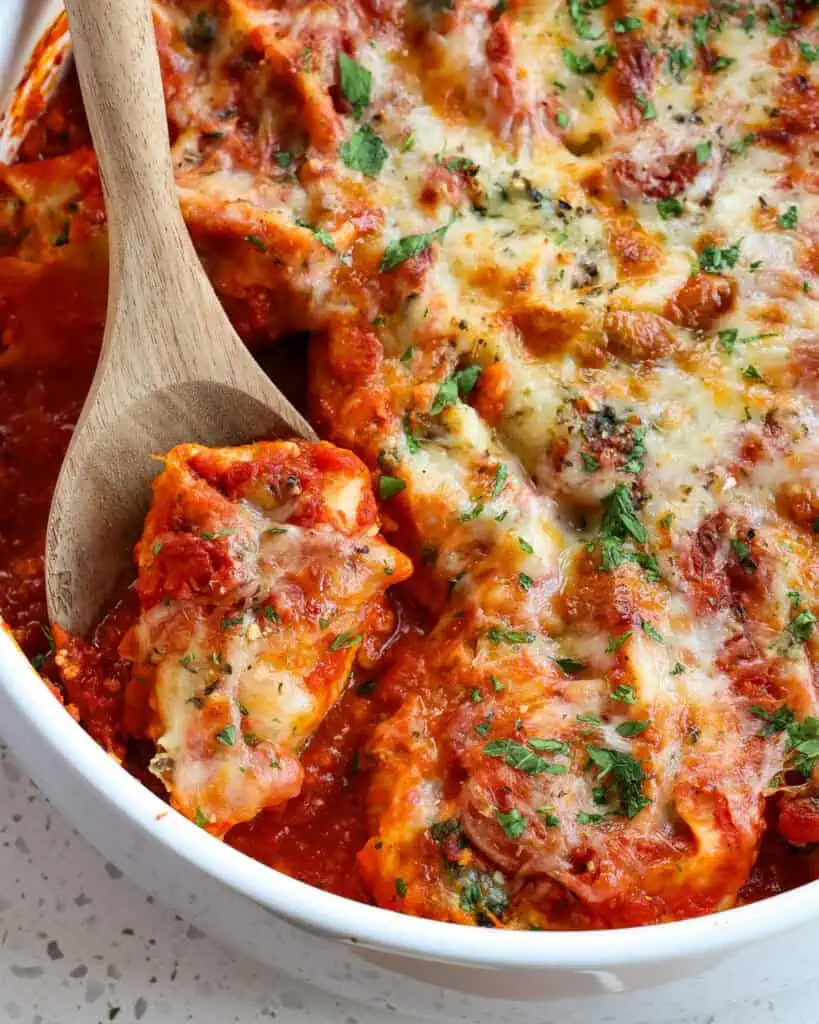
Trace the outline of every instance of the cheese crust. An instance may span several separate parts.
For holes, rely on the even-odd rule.
[[[198,251],[235,324],[252,345],[294,330],[309,331],[312,416],[325,437],[356,452],[374,475],[386,536],[416,564],[410,587],[434,623],[426,636],[399,642],[380,682],[390,708],[368,744],[370,839],[358,858],[370,895],[382,906],[445,920],[519,928],[611,927],[667,920],[729,908],[750,875],[767,826],[800,847],[819,841],[817,662],[819,587],[819,304],[819,11],[811,0],[766,5],[632,0],[307,0],[297,3],[159,0],[154,8],[180,199]],[[15,195],[14,225],[64,223],[96,240],[98,187],[81,188],[80,217],[70,214],[88,151],[64,167],[66,191],[36,189],[36,168],[4,172]],[[243,810],[208,805],[208,826],[218,833],[278,797],[265,780]],[[34,260],[50,239],[33,229],[21,237],[16,258]],[[161,713],[156,739],[179,758],[178,734]],[[151,553],[143,544],[141,567],[150,576]],[[192,681],[174,671],[169,690]],[[198,640],[187,632],[179,658]]]
[[[299,794],[304,777],[298,755],[342,691],[361,647],[392,630],[393,620],[383,597],[388,585],[409,575],[410,562],[380,537],[368,472],[355,457],[328,445],[281,441],[217,450],[186,444],[171,451],[155,484],[152,505],[136,552],[140,617],[121,645],[121,653],[133,662],[133,687],[143,687],[149,708],[146,733],[157,743],[150,769],[165,783],[174,806],[216,836]]]

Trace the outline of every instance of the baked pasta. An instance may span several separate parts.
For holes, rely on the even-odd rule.
[[[401,911],[450,921],[514,928],[590,928],[644,924],[711,912],[809,880],[817,873],[819,722],[816,687],[819,599],[819,455],[813,435],[819,407],[819,178],[819,12],[812,1],[757,3],[477,0],[163,1],[153,4],[180,199],[198,251],[239,332],[258,349],[293,331],[307,333],[309,410],[321,436],[356,453],[371,472],[386,538],[414,562],[413,576],[394,590],[399,629],[331,710],[302,756],[303,790],[278,810],[251,794],[244,812],[211,810],[206,824],[230,843],[308,881]],[[70,359],[68,344],[44,343],[23,282],[57,273],[97,273],[103,229],[92,157],[69,106],[73,86],[44,117],[26,162],[5,171],[6,360],[51,368]],[[124,697],[133,684],[115,646],[144,627],[112,619],[85,652],[96,668],[64,682],[63,695],[100,739],[127,759],[140,733]],[[17,628],[36,654],[34,614]],[[97,322],[76,333],[97,344]]]
[[[382,597],[388,585],[409,576],[410,562],[379,536],[375,505],[366,468],[353,456],[331,446],[281,441],[233,449],[206,449],[189,445],[172,450],[154,486],[153,503],[136,553],[140,618],[121,644],[121,651],[133,664],[134,685],[148,687],[149,734],[158,747],[150,768],[167,786],[174,806],[216,835],[299,794],[304,776],[297,756],[346,684],[359,647],[377,631],[389,635],[393,624]]]

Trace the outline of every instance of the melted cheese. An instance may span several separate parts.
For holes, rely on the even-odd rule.
[[[421,596],[440,620],[418,655],[417,692],[377,731],[373,842],[362,855],[363,870],[379,903],[467,921],[484,915],[464,898],[465,853],[440,854],[424,831],[446,816],[455,817],[485,887],[539,878],[542,892],[520,900],[506,922],[495,901],[491,924],[561,925],[553,884],[573,892],[591,924],[631,924],[729,906],[750,870],[764,823],[760,795],[788,756],[781,735],[761,735],[754,707],[787,703],[803,716],[817,709],[809,679],[815,640],[791,632],[797,609],[819,611],[819,583],[810,521],[819,511],[808,435],[816,423],[819,322],[816,237],[819,191],[811,164],[817,117],[817,76],[798,45],[815,46],[816,9],[806,9],[785,25],[774,10],[633,1],[598,7],[561,3],[394,3],[374,17],[371,4],[312,2],[281,10],[235,0],[218,8],[218,44],[190,47],[190,16],[162,0],[171,117],[179,127],[175,155],[186,212],[227,296],[257,324],[259,296],[268,322],[292,327],[286,293],[299,326],[320,329],[313,385],[326,431],[404,489],[394,500],[433,586]],[[531,778],[481,751],[486,742],[546,736],[568,744],[564,769]],[[589,746],[619,754],[638,781],[627,800],[589,755]],[[341,49],[372,76],[359,110],[346,101],[338,69]],[[374,166],[351,155],[364,127],[384,146]],[[473,688],[488,715],[457,727]],[[233,239],[232,265],[213,255],[226,235]],[[607,535],[605,508],[617,499],[622,507]],[[405,901],[395,895],[396,874],[411,886]],[[581,664],[560,676],[555,658]],[[623,494],[634,517],[623,526]],[[354,492],[337,497],[352,510]]]
[[[156,482],[154,502],[138,550],[143,611],[127,645],[134,650],[135,674],[152,683],[157,751],[152,767],[168,786],[174,805],[216,834],[298,794],[303,776],[297,756],[341,692],[386,585],[407,575],[408,563],[380,538],[365,471],[348,457],[334,469],[315,462],[310,446],[279,442],[234,449],[177,448],[167,457],[165,470]],[[224,493],[244,465],[252,474],[231,501]],[[199,569],[203,557],[222,567],[222,575],[203,581]]]

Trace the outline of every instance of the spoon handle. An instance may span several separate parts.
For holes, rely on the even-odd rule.
[[[168,246],[178,246],[180,233],[185,233],[174,184],[162,84],[148,0],[65,0],[72,40],[85,107],[99,163],[106,201],[112,264],[121,270],[131,255],[138,253],[136,272],[148,259],[161,258]]]
[[[306,422],[263,375],[231,327],[198,258],[181,213],[173,174],[163,90],[149,0],[65,0],[79,80],[103,183],[109,238],[109,282],[106,327],[100,358],[84,416],[101,393],[111,409],[120,408],[140,395],[180,383],[210,381],[232,386],[274,408],[293,433],[315,436]]]

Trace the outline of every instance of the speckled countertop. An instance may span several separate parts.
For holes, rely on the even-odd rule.
[[[819,1024],[819,977],[816,970],[817,926],[742,953],[695,982],[679,982],[649,992],[549,1004],[500,1004],[436,990],[397,978],[376,996],[366,990],[367,973],[358,966],[362,988],[361,1001],[342,1000],[229,952],[139,891],[95,851],[45,801],[0,746],[0,1022],[28,1024],[130,1024],[139,1020],[149,1024],[245,1024],[275,1020],[283,1024],[402,1024],[429,1020],[467,1024],[512,1019],[518,1024],[760,1024]]]

